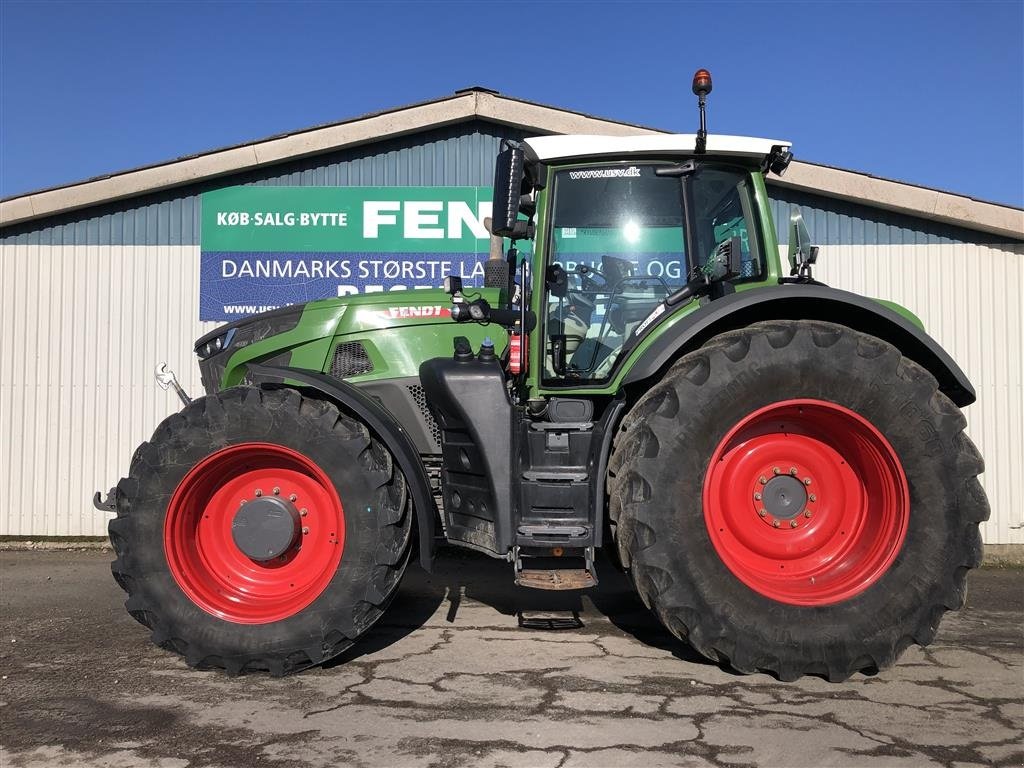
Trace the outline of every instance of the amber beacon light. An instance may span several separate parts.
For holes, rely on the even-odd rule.
[[[698,69],[693,76],[692,87],[693,93],[702,99],[708,95],[712,90],[712,83],[711,74],[705,69]]]

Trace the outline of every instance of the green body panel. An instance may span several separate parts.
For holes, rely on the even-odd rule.
[[[339,320],[346,310],[345,303],[337,299],[309,302],[303,306],[299,323],[291,330],[270,336],[241,348],[234,352],[229,359],[220,385],[225,388],[239,385],[244,379],[246,371],[245,363],[290,355],[290,366],[320,370],[330,345],[330,341]]]
[[[419,364],[430,358],[452,355],[454,338],[465,335],[476,348],[489,336],[499,353],[507,346],[508,334],[501,326],[453,322],[450,316],[451,297],[440,290],[414,290],[318,300],[303,305],[298,324],[291,330],[268,337],[238,350],[230,357],[221,382],[222,387],[235,386],[244,380],[247,362],[277,363],[309,370],[330,372],[333,351],[338,342],[359,341],[364,345],[373,364],[374,370],[366,375],[349,377],[347,381],[356,384],[378,380],[418,376]],[[493,304],[499,302],[499,292],[495,289],[471,289]]]
[[[347,381],[356,384],[386,379],[418,376],[420,364],[427,359],[452,356],[454,338],[464,335],[476,349],[489,336],[499,354],[507,345],[508,335],[504,328],[493,324],[457,323],[450,318],[451,297],[440,290],[419,290],[408,292],[396,292],[349,298],[349,309],[341,319],[329,344],[328,353],[339,342],[360,341],[365,347],[374,367],[373,371],[365,375],[348,377]],[[500,301],[498,289],[468,289],[484,298],[494,306]],[[329,372],[331,361],[328,355],[316,368]]]
[[[877,299],[873,300],[902,316],[914,325],[923,331],[926,328],[920,318],[908,309],[892,301]]]

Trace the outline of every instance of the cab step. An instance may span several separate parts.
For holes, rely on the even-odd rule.
[[[525,569],[517,572],[515,581],[516,585],[534,589],[555,590],[565,590],[586,589],[597,585],[597,580],[593,574],[585,569],[565,569],[529,570]]]
[[[526,556],[526,561],[536,561],[535,565],[556,566],[558,567],[526,567],[518,547],[513,549],[515,585],[528,588],[547,590],[572,590],[585,589],[597,586],[598,582],[594,565],[594,547],[588,547],[583,550],[582,556],[554,557],[546,557],[542,558]],[[582,567],[571,567],[583,559]]]

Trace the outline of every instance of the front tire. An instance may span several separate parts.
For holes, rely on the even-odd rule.
[[[117,515],[108,528],[117,557],[111,570],[129,596],[126,605],[132,616],[151,629],[154,643],[184,655],[190,666],[223,668],[232,673],[261,669],[280,675],[318,664],[344,651],[379,618],[396,590],[409,557],[412,514],[404,478],[386,448],[361,424],[325,401],[307,398],[294,391],[240,387],[196,400],[166,420],[134,454],[129,475],[117,484]]]
[[[912,641],[924,645],[932,640],[943,612],[963,605],[966,572],[981,562],[979,526],[990,511],[977,477],[984,467],[980,456],[964,433],[965,417],[938,389],[933,377],[884,341],[837,325],[814,321],[762,322],[721,336],[679,360],[627,415],[610,463],[610,509],[620,553],[642,598],[672,632],[707,657],[746,673],[764,670],[787,680],[816,673],[838,682],[857,671],[887,668]]]

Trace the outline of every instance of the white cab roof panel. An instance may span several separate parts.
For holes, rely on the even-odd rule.
[[[541,161],[598,156],[627,156],[631,154],[693,154],[695,146],[696,134],[657,134],[651,135],[617,136],[597,135],[556,135],[531,138],[524,140]],[[773,146],[779,145],[786,149],[790,149],[791,141],[727,135],[708,134],[706,148],[706,154],[762,158],[769,154]]]

